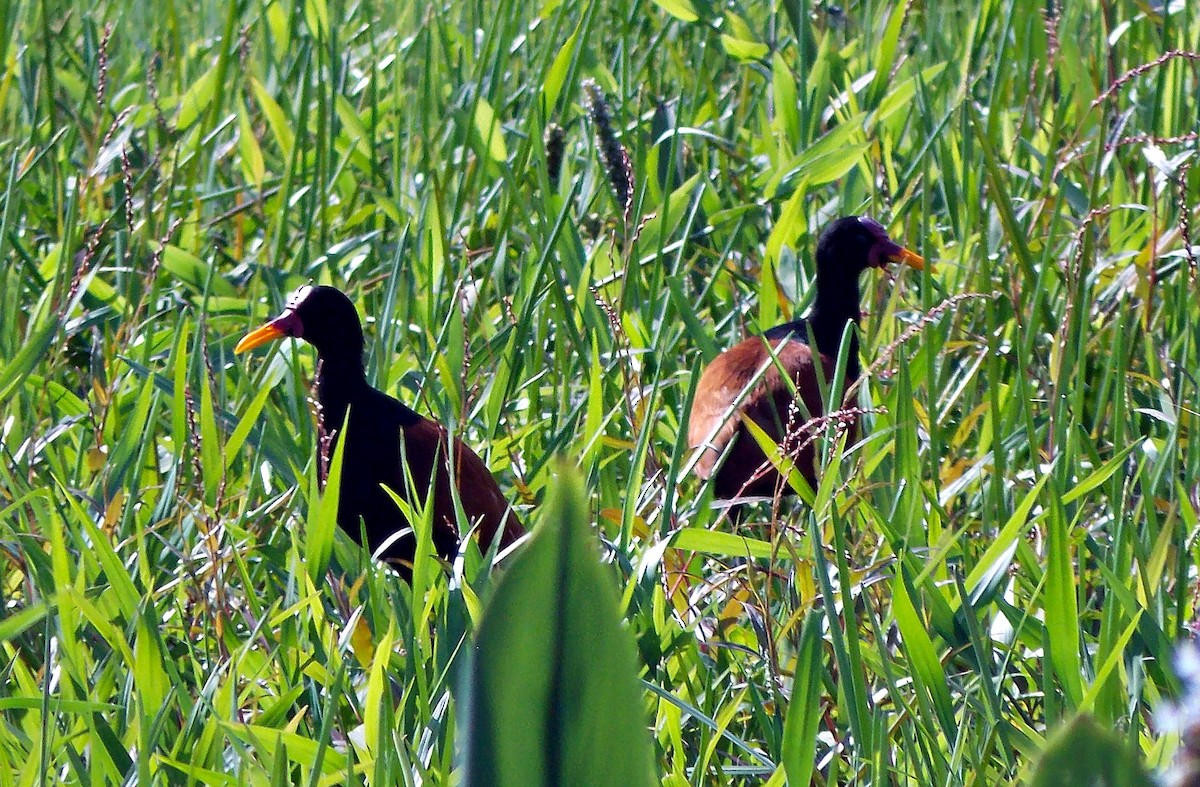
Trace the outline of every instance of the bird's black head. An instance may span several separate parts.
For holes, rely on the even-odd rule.
[[[847,216],[837,220],[827,227],[818,240],[816,257],[819,276],[825,277],[836,276],[855,280],[866,268],[881,267],[888,261],[901,262],[919,270],[924,268],[923,258],[890,239],[882,225],[867,216]]]
[[[364,347],[364,340],[360,318],[353,304],[346,295],[334,287],[306,285],[295,291],[289,298],[282,313],[274,319],[248,334],[237,345],[235,352],[244,352],[272,340],[287,337],[301,338],[314,346],[324,361],[348,360],[360,366]]]

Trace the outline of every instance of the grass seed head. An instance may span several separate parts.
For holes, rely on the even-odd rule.
[[[626,149],[618,139],[613,125],[611,111],[602,89],[593,80],[586,80],[583,84],[587,109],[594,126],[601,160],[610,184],[619,203],[622,207],[624,219],[628,223],[631,214],[634,182],[631,160]]]
[[[565,130],[558,123],[552,123],[547,126],[545,134],[545,145],[547,165],[550,183],[554,188],[558,187],[562,167],[565,145]]]

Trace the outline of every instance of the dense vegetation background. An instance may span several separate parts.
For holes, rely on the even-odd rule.
[[[1162,768],[1179,740],[1156,729],[1151,712],[1181,689],[1171,667],[1172,644],[1196,619],[1200,448],[1195,441],[1200,318],[1196,290],[1199,174],[1188,172],[1200,128],[1200,6],[1193,2],[986,0],[977,3],[624,1],[395,3],[288,0],[189,2],[0,3],[0,573],[0,783],[454,783],[461,657],[496,582],[473,555],[408,587],[339,538],[328,572],[320,555],[331,521],[313,482],[312,351],[296,343],[234,359],[232,344],[310,279],[346,288],[368,317],[370,379],[476,445],[529,523],[559,479],[558,454],[576,458],[627,626],[638,644],[645,712],[664,783],[830,783],[995,784],[1020,780],[1056,723],[1085,710]],[[824,480],[811,505],[785,504],[732,526],[689,472],[685,416],[698,368],[722,348],[805,307],[816,233],[833,215],[867,211],[937,267],[865,278],[863,441],[824,440]],[[634,181],[630,206],[615,199],[583,100],[588,78],[603,92]],[[544,140],[551,122],[565,128],[561,177],[552,182]]]

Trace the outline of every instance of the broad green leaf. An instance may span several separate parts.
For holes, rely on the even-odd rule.
[[[874,48],[875,57],[872,64],[877,73],[868,91],[868,95],[872,101],[876,101],[883,90],[892,73],[899,39],[903,23],[908,14],[909,6],[895,3],[891,8],[888,22],[884,29],[882,38]]]
[[[979,143],[988,184],[993,194],[993,203],[1022,274],[1030,285],[1031,293],[1042,289],[1031,286],[1041,278],[1029,242],[1029,232],[1025,229],[1017,215],[1009,186],[1009,180],[1006,176],[994,143],[986,132],[986,123],[980,118],[969,101],[963,105],[970,117],[975,138]],[[1039,300],[1038,318],[1047,324],[1057,324],[1058,321],[1044,300]],[[1055,273],[1059,270],[1056,266],[1050,266],[1049,270]],[[1019,305],[1023,312],[1027,305],[1022,301]]]
[[[76,623],[84,619],[94,627],[101,638],[118,653],[127,665],[134,665],[136,660],[125,630],[112,621],[106,610],[102,610],[95,602],[76,587],[69,587],[58,597],[60,614],[70,608],[81,616]],[[74,625],[72,635],[83,633],[84,629]],[[66,606],[69,601],[70,607]]]
[[[598,456],[603,442],[603,432],[605,423],[603,393],[604,372],[600,360],[600,354],[596,338],[592,336],[591,361],[589,372],[589,390],[582,437],[584,444],[580,463],[587,472],[593,468],[593,459]]]
[[[780,208],[778,217],[768,236],[766,244],[766,258],[776,261],[781,260],[782,250],[785,245],[794,248],[808,236],[804,198],[806,193],[802,190],[798,190],[787,199]],[[775,314],[764,315],[760,317],[767,324],[776,325]]]
[[[788,558],[791,554],[784,550],[776,550],[770,542],[740,536],[736,534],[699,528],[682,528],[671,539],[671,546],[677,549],[701,552],[707,554],[731,557],[749,557],[759,559],[768,559],[774,557]]]
[[[30,627],[36,625],[45,618],[50,609],[49,604],[41,603],[18,611],[12,614],[0,619],[0,642],[7,642],[17,637]],[[37,700],[39,704],[42,700],[39,696]]]
[[[190,322],[185,318],[180,323],[170,362],[172,370],[172,384],[170,393],[172,397],[172,441],[175,451],[174,460],[182,461],[189,442],[188,414],[186,401],[187,385],[187,374],[190,363],[189,348]]]
[[[567,76],[575,52],[578,32],[576,31],[567,40],[557,53],[548,71],[542,87],[543,101],[543,109],[548,114],[552,112],[557,104],[562,88]]]
[[[671,15],[680,20],[689,23],[698,21],[699,17],[692,3],[688,0],[654,0],[655,4]]]
[[[115,704],[63,699],[59,697],[45,698],[41,696],[31,696],[27,697],[8,697],[0,698],[0,710],[23,709],[39,709],[45,702],[53,713],[79,714],[92,713],[106,713],[122,710],[122,706]]]
[[[6,364],[0,359],[0,404],[4,403],[14,391],[20,387],[29,373],[42,361],[59,329],[59,322],[55,317],[36,329],[22,345],[20,350]]]
[[[1103,484],[1125,465],[1128,455],[1137,448],[1137,443],[1132,443],[1120,451],[1063,495],[1062,500],[1063,504],[1069,504],[1083,497]]]
[[[206,284],[212,294],[231,297],[237,295],[237,291],[221,274],[211,271],[213,265],[176,246],[168,244],[160,247],[156,244],[156,248],[161,248],[162,268],[197,293],[205,292]]]
[[[338,507],[345,440],[338,440],[330,457],[328,472],[323,490],[319,489],[319,474],[315,467],[311,478],[310,507],[306,525],[305,559],[309,577],[314,584],[320,581],[332,555],[333,541],[337,529]],[[353,414],[347,410],[346,419],[343,423],[341,433],[345,434],[346,425]],[[322,461],[318,455],[317,462]]]
[[[124,307],[125,301],[107,281],[97,275],[99,268],[95,267],[84,273],[80,284],[81,286],[71,304],[71,308],[64,310],[68,313],[76,306],[85,291],[96,298],[119,309]],[[55,243],[47,251],[38,268],[39,274],[48,280],[69,274],[61,268],[63,244]],[[36,316],[40,318],[44,315],[35,311]]]
[[[289,762],[298,764],[306,768],[314,768],[320,759],[320,773],[344,778],[346,774],[346,755],[327,746],[322,742],[298,733],[239,722],[222,721],[221,726],[231,738],[251,744],[263,756],[272,761],[277,750],[284,749]]]
[[[714,730],[719,736],[727,733],[734,719],[743,709],[743,701],[748,691],[748,687],[743,686],[730,692],[720,700],[722,704],[714,719],[715,723]],[[700,772],[706,772],[719,744],[719,737],[715,736],[709,739],[699,759],[696,770]]]
[[[267,91],[264,86],[252,77],[250,83],[252,91],[256,98],[284,158],[290,157],[292,148],[294,144],[294,133],[283,110]]]
[[[766,174],[763,185],[764,190],[769,197],[779,190],[801,190],[801,185],[818,185],[837,179],[854,167],[871,144],[864,139],[863,124],[866,117],[864,113],[858,113],[838,125],[798,154],[784,166],[778,167]]]
[[[105,573],[106,582],[111,588],[116,602],[124,619],[122,622],[127,623],[137,618],[140,597],[134,584],[112,544],[108,535],[101,531],[88,514],[76,504],[71,509],[77,514],[76,519],[88,536],[89,546]]]
[[[153,438],[154,431],[149,414],[158,397],[154,387],[150,380],[143,380],[134,407],[125,414],[116,444],[112,449],[107,462],[108,470],[105,484],[107,491],[105,497],[106,504],[123,491],[122,485],[131,473],[136,472],[135,464],[144,442]]]
[[[138,694],[141,701],[143,713],[150,715],[158,713],[165,701],[170,690],[169,678],[163,667],[164,654],[162,641],[157,628],[157,623],[152,616],[154,606],[151,601],[137,618],[137,631],[134,647],[135,662],[133,672]]]
[[[502,580],[484,614],[464,680],[463,707],[458,732],[465,786],[519,787],[658,784],[654,774],[632,639],[620,620],[613,574],[601,563],[578,470],[560,462],[539,525]]]
[[[1090,712],[1094,712],[1094,705],[1107,680],[1126,657],[1125,649],[1137,630],[1145,609],[1139,609],[1133,616],[1123,632],[1112,645],[1108,654],[1094,676],[1093,681],[1082,701],[1080,709]]]
[[[179,777],[188,777],[181,783],[198,783],[203,784],[207,787],[236,787],[244,782],[236,777],[223,772],[202,767],[189,758],[183,759],[175,759],[168,757],[158,756],[155,761],[160,765],[178,772]]]
[[[177,129],[183,130],[189,127],[200,117],[210,104],[215,94],[216,88],[217,67],[215,65],[199,77],[181,96],[175,123]]]
[[[238,113],[239,135],[238,140],[239,150],[246,176],[257,188],[261,189],[265,175],[265,165],[261,148],[255,136],[254,131],[248,116],[248,111],[244,108]]]
[[[787,63],[778,51],[772,55],[772,86],[774,117],[772,124],[775,131],[787,144],[785,155],[790,155],[802,142],[800,138],[801,123],[795,79]]]
[[[876,120],[884,120],[899,110],[910,107],[917,88],[918,80],[915,76],[894,87],[879,103],[875,110]],[[922,70],[919,80],[926,83],[933,81],[943,72],[947,64],[941,63]]]
[[[742,422],[747,431],[759,446],[772,465],[786,480],[789,487],[796,492],[805,503],[812,506],[817,499],[817,490],[811,489],[808,482],[800,472],[792,458],[784,455],[778,443],[758,423],[748,418],[743,418]]]
[[[223,449],[217,426],[211,383],[205,371],[200,371],[200,402],[198,420],[201,464],[206,498],[210,505],[215,505],[217,491],[224,476],[222,456]],[[148,379],[144,384],[147,389],[154,389],[151,383]]]
[[[338,95],[335,100],[335,110],[344,127],[344,132],[348,137],[356,150],[365,155],[370,154],[369,145],[370,135],[368,130],[349,101],[344,96]]]
[[[816,186],[834,182],[842,178],[863,160],[871,146],[871,142],[862,141],[847,144],[843,149],[836,151],[829,151],[807,159],[801,164],[800,173],[809,186]]]
[[[1045,613],[1045,629],[1049,642],[1049,660],[1072,708],[1078,707],[1082,700],[1081,655],[1079,649],[1079,621],[1076,595],[1078,578],[1075,573],[1070,528],[1061,504],[1055,500],[1049,507],[1045,522],[1046,538],[1046,552],[1045,561],[1046,583],[1042,596]]]
[[[328,36],[330,29],[329,11],[325,0],[305,0],[304,9],[305,21],[314,38],[322,40]]]
[[[986,548],[967,577],[966,584],[972,595],[973,600],[978,601],[980,589],[987,584],[990,577],[1006,574],[1016,550],[1016,541],[1042,517],[1029,518],[1030,512],[1037,501],[1042,488],[1050,476],[1043,476],[1024,497],[999,533]]]
[[[766,44],[737,38],[722,33],[720,40],[727,53],[733,58],[744,61],[758,61],[763,59],[769,54],[770,50]]]
[[[392,701],[387,694],[388,682],[388,666],[391,656],[394,633],[389,629],[383,636],[374,652],[374,658],[367,683],[366,704],[363,720],[367,748],[377,755],[388,742],[386,731],[381,728],[380,721],[382,703]]]
[[[824,714],[822,706],[822,677],[824,670],[821,632],[824,615],[820,610],[812,610],[805,618],[797,650],[792,692],[784,723],[783,764],[789,783],[795,785],[809,785],[814,767],[816,740]]]
[[[237,457],[243,444],[253,428],[257,424],[259,415],[270,395],[272,389],[284,377],[285,367],[280,364],[272,364],[260,384],[259,389],[243,413],[227,439],[225,447],[225,467],[227,471]]]
[[[639,248],[654,250],[669,242],[685,217],[689,206],[699,190],[705,188],[699,173],[690,178],[668,196],[666,210],[658,213],[648,220],[642,230],[639,242]]]
[[[285,10],[282,0],[273,0],[266,6],[265,16],[270,33],[273,40],[273,52],[277,60],[281,60],[287,52],[290,43],[288,14]]]
[[[489,103],[480,96],[476,104],[474,119],[475,129],[486,152],[493,161],[500,162],[506,162],[508,157],[501,125],[495,112]]]
[[[947,676],[938,657],[931,638],[912,601],[902,575],[898,570],[892,581],[892,607],[903,642],[904,651],[908,658],[909,670],[919,685],[928,692],[943,730],[948,740],[957,740],[957,728],[955,721],[953,704],[947,683]]]

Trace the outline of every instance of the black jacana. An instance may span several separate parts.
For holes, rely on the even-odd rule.
[[[922,271],[924,258],[891,240],[882,225],[867,217],[848,216],[839,219],[826,228],[817,242],[814,304],[809,317],[785,323],[741,342],[717,356],[701,375],[689,417],[689,444],[693,447],[706,446],[694,469],[703,480],[711,477],[716,497],[726,499],[791,493],[742,421],[750,419],[779,444],[789,428],[794,432],[807,420],[794,406],[794,396],[784,377],[791,378],[810,417],[816,418],[825,412],[815,359],[820,358],[823,378],[828,384],[835,374],[836,358],[847,322],[861,319],[858,279],[863,271],[890,261],[903,263]],[[798,470],[815,489],[817,481],[812,441],[802,434],[788,448]],[[846,377],[847,388],[860,375],[857,335],[852,334]],[[762,372],[756,384],[735,407],[740,394]],[[779,362],[771,360],[768,343]]]
[[[432,480],[433,544],[441,558],[450,559],[458,553],[459,533],[450,483],[453,477],[467,521],[476,528],[480,548],[485,551],[498,536],[502,547],[512,544],[524,531],[483,460],[456,437],[452,441],[444,427],[424,417],[368,383],[363,359],[365,344],[360,320],[354,305],[344,293],[330,286],[304,286],[291,295],[281,315],[246,335],[234,349],[238,354],[283,337],[301,338],[315,347],[318,355],[317,393],[325,428],[332,438],[330,452],[337,443],[348,410],[337,522],[357,543],[365,530],[368,548],[374,553],[385,541],[410,524],[382,484],[402,498],[419,506],[428,499]],[[380,556],[406,576],[410,575],[416,540],[411,534],[394,540]],[[410,495],[403,464],[406,460],[412,483]]]

